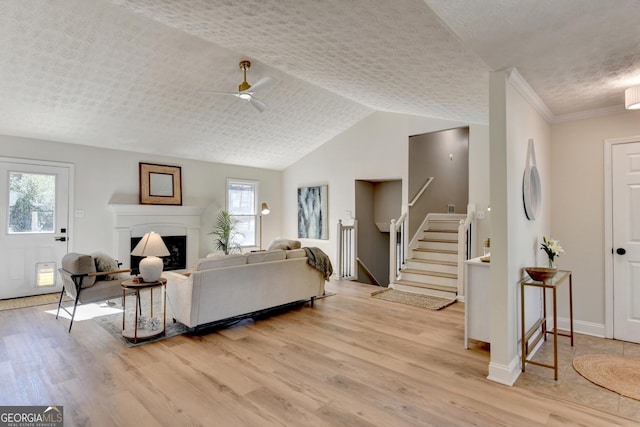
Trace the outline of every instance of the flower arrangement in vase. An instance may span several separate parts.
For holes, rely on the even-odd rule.
[[[548,257],[548,268],[555,268],[555,258],[559,257],[560,253],[564,253],[564,251],[560,245],[558,240],[554,240],[554,239],[543,236],[543,241],[540,249],[545,251]]]

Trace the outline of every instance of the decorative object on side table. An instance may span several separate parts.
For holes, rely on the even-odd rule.
[[[545,251],[548,257],[548,268],[554,268],[555,266],[554,261],[555,257],[559,257],[560,253],[564,253],[564,251],[560,245],[558,240],[554,240],[554,239],[543,236],[543,242],[540,249]]]
[[[161,322],[159,318],[157,317],[153,317],[149,319],[149,329],[153,331],[157,331],[159,329]]]
[[[540,249],[545,251],[548,257],[548,267],[529,267],[525,268],[528,275],[535,281],[544,282],[553,278],[557,274],[558,270],[555,266],[555,258],[559,256],[564,251],[557,240],[543,236],[543,241]]]
[[[532,280],[540,282],[544,282],[551,279],[556,275],[558,270],[556,268],[538,267],[526,267],[525,270]]]
[[[170,254],[160,235],[152,231],[146,233],[130,254],[132,255],[146,257],[140,261],[139,268],[140,274],[145,282],[155,282],[160,280],[163,268],[163,260],[158,257],[169,256]]]

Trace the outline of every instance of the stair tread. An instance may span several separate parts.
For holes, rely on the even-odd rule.
[[[458,250],[451,250],[435,249],[415,248],[414,247],[413,251],[420,252],[438,253],[447,254],[458,254]]]
[[[466,214],[449,214],[449,216],[446,215],[448,214],[441,214],[441,216],[433,216],[433,215],[429,217],[429,221],[436,222],[447,222],[458,221],[466,218]]]
[[[422,242],[441,243],[448,243],[457,244],[458,242],[457,240],[451,239],[447,239],[429,238],[422,238],[417,241]]]
[[[456,230],[436,229],[431,229],[427,228],[429,229],[424,229],[423,232],[428,232],[433,233],[437,232],[438,233],[445,233],[454,234],[458,233],[458,232],[457,228]]]
[[[418,275],[431,276],[445,278],[457,279],[457,274],[452,273],[438,272],[434,271],[406,268],[408,269],[400,269],[401,273],[420,274]]]
[[[429,264],[434,264],[450,266],[457,266],[457,262],[451,261],[433,260],[429,259],[415,258],[409,258],[405,261],[408,262],[413,262]]]
[[[418,288],[434,289],[443,291],[450,292],[457,294],[457,287],[453,286],[440,285],[434,284],[428,284],[407,280],[401,279],[394,282],[400,284],[407,286],[420,287]]]

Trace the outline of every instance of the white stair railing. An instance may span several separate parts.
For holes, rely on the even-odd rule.
[[[357,222],[354,218],[353,225],[343,225],[341,220],[338,221],[338,235],[337,262],[337,273],[338,279],[357,280],[357,274],[358,270],[357,265]]]
[[[408,231],[408,226],[407,221],[409,208],[414,206],[417,201],[425,192],[434,179],[434,177],[428,177],[426,181],[414,197],[402,211],[402,215],[396,220],[392,219],[390,225],[389,277],[390,281],[390,285],[394,283],[399,278],[401,269],[406,262],[408,243],[407,235]]]
[[[457,294],[459,298],[464,296],[465,281],[464,272],[464,261],[470,258],[471,254],[470,252],[472,241],[472,222],[475,216],[475,205],[470,203],[467,207],[467,215],[465,219],[460,221],[458,229],[458,250],[457,273]]]
[[[405,211],[398,220],[392,219],[390,223],[389,254],[390,252],[389,277],[389,283],[392,284],[399,278],[401,267],[406,263],[407,243],[406,235],[407,229],[407,214]]]

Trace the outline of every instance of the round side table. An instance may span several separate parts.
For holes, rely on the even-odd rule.
[[[136,343],[140,340],[153,338],[165,334],[166,328],[166,286],[167,280],[161,277],[159,281],[153,282],[135,282],[130,279],[121,282],[123,293],[123,314],[122,333],[123,337]],[[154,309],[153,304],[154,289],[160,288],[162,295],[162,324],[154,328],[150,325],[140,325],[141,307],[140,295],[143,290],[148,290],[150,294],[150,300],[149,321],[153,318]],[[127,325],[126,318],[126,309],[125,302],[127,293],[131,293],[132,290],[135,297],[135,307],[134,305],[135,315],[133,325]]]

